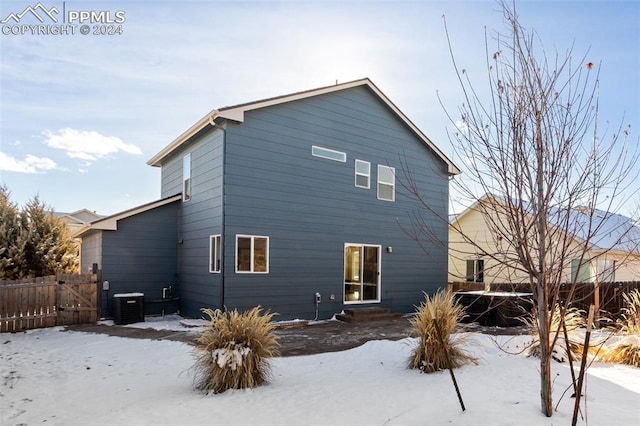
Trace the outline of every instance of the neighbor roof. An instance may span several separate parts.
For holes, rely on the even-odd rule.
[[[68,223],[80,224],[84,224],[97,219],[103,217],[85,208],[71,213],[63,212],[54,212],[55,216],[59,217]]]
[[[577,240],[583,242],[589,238],[590,249],[596,251],[606,251],[613,250],[624,253],[638,253],[640,249],[640,226],[632,219],[623,215],[598,209],[592,209],[575,205],[569,212],[564,208],[552,208],[548,217],[548,224],[561,230],[565,229],[566,225],[565,220],[569,224],[571,236]],[[450,215],[449,220],[451,224],[472,211],[477,211],[477,205],[489,199],[493,199],[505,205],[505,197],[490,195],[485,195],[458,215]],[[522,204],[525,211],[532,211],[531,203],[523,200]]]
[[[197,133],[206,127],[214,124],[217,118],[227,119],[239,122],[244,122],[244,112],[293,101],[312,97],[360,86],[364,86],[368,88],[418,136],[441,160],[447,164],[447,171],[449,175],[459,174],[460,170],[455,165],[430,139],[401,112],[399,108],[367,78],[358,80],[324,87],[266,99],[213,110],[188,129],[146,163],[152,166],[160,166],[163,160]]]

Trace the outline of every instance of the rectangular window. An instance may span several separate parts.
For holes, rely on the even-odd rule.
[[[592,282],[591,275],[591,261],[584,259],[581,264],[579,259],[575,259],[571,261],[571,276],[572,282],[579,283],[583,283]]]
[[[330,149],[317,146],[312,146],[312,155],[314,156],[332,160],[342,162],[346,162],[347,156],[345,152],[338,151]]]
[[[466,261],[466,281],[471,282],[484,283],[484,259],[470,259]]]
[[[189,201],[191,197],[191,156],[192,155],[188,154],[183,157],[183,202]]]
[[[391,201],[395,201],[395,168],[382,165],[378,165],[378,179],[377,198],[381,200]]]
[[[236,235],[236,273],[269,273],[269,237],[262,236]]]
[[[361,188],[370,189],[370,163],[365,161],[356,159],[355,162],[355,186]]]
[[[210,258],[209,273],[219,273],[221,270],[221,235],[210,235]]]

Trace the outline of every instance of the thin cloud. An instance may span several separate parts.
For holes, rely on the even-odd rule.
[[[49,147],[66,151],[67,157],[81,159],[87,162],[92,162],[97,160],[119,152],[123,152],[131,154],[143,154],[137,146],[126,143],[119,138],[114,136],[108,136],[102,135],[94,131],[81,131],[70,128],[63,128],[54,133],[46,129],[43,133],[46,137],[44,143]]]
[[[28,154],[22,161],[3,152],[0,152],[0,170],[21,173],[41,173],[58,168],[56,162],[46,157],[38,157]]]

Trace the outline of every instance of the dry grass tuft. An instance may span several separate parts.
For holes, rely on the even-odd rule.
[[[440,291],[431,297],[425,293],[425,299],[417,309],[416,315],[411,318],[412,335],[419,338],[418,346],[412,352],[408,365],[412,369],[419,369],[425,373],[429,373],[449,368],[445,354],[450,358],[453,368],[457,368],[467,364],[478,364],[477,359],[460,347],[467,342],[464,336],[460,335],[453,339],[452,334],[457,325],[465,316],[463,309],[459,304],[455,303],[451,292]],[[438,338],[437,331],[433,321],[435,316],[444,346]]]
[[[564,362],[568,359],[567,346],[565,342],[561,321],[561,307],[557,304],[553,310],[549,335],[550,342],[558,333],[558,337],[552,351],[552,358],[559,362]],[[565,311],[564,317],[568,336],[571,336],[572,332],[584,326],[585,321],[582,315],[583,311],[581,311],[576,308],[570,308]],[[523,322],[533,330],[533,341],[529,350],[529,356],[540,357],[540,337],[538,333],[537,319],[533,317],[529,317]],[[569,349],[574,360],[581,360],[584,346],[581,342],[575,342],[569,339]]]
[[[617,345],[605,352],[601,359],[606,362],[610,362],[640,367],[640,291],[636,289],[623,295],[623,299],[626,306],[622,308],[622,318],[618,323],[620,333],[627,335]]]
[[[237,310],[229,311],[202,309],[203,313],[209,317],[210,321],[207,327],[198,338],[194,352],[195,362],[192,368],[194,372],[194,385],[196,389],[221,393],[229,389],[251,388],[264,384],[270,375],[270,367],[269,358],[279,355],[277,337],[273,332],[276,325],[271,321],[275,313],[262,314],[259,306],[241,314]]]
[[[613,348],[605,352],[601,359],[601,361],[628,365],[636,367],[640,367],[640,346],[636,343],[625,343],[617,345]]]
[[[640,334],[640,290],[634,289],[635,290],[622,294],[625,307],[621,308],[622,314],[622,319],[619,323],[621,332],[625,334]]]

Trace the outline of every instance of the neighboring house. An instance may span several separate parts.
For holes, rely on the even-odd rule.
[[[423,300],[423,292],[433,293],[447,283],[446,223],[435,218],[447,216],[449,178],[460,171],[368,78],[299,93],[213,110],[153,157],[147,164],[161,168],[161,201],[96,221],[81,232],[83,269],[95,261],[102,270],[103,280],[110,281],[110,291],[145,291],[145,297],[159,298],[163,287],[171,284],[179,297],[181,313],[198,318],[203,307],[245,310],[257,305],[279,314],[278,320],[328,318],[348,307],[382,306],[397,312],[410,312]],[[405,171],[410,172],[434,213],[432,231],[439,241],[423,250],[402,230],[411,226],[412,213],[421,207],[401,188]]]
[[[82,209],[71,213],[54,212],[54,216],[58,217],[65,223],[66,223],[71,233],[75,233],[89,223],[102,217],[102,216],[95,213],[86,209]]]
[[[549,220],[549,229],[568,229],[556,225],[560,218],[568,218],[572,231],[568,238],[570,248],[567,262],[564,268],[565,282],[616,282],[640,280],[640,227],[631,219],[621,215],[598,210],[593,211],[591,216],[587,209],[577,207],[573,209],[568,216],[566,210],[559,210]],[[449,237],[449,282],[464,282],[477,283],[480,288],[495,283],[523,283],[528,281],[528,275],[509,264],[505,259],[511,258],[509,246],[514,241],[508,241],[491,233],[489,223],[497,224],[505,223],[505,218],[498,213],[502,208],[480,208],[481,203],[501,202],[498,198],[486,196],[457,216],[450,216]],[[579,255],[589,233],[591,236],[586,253],[581,263]],[[461,231],[473,244],[464,238]]]

